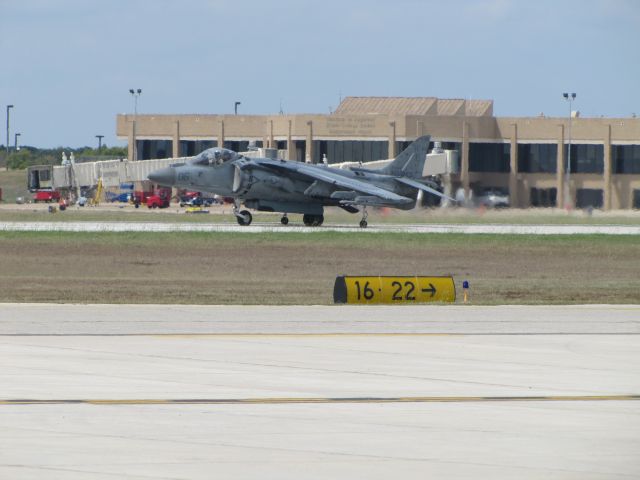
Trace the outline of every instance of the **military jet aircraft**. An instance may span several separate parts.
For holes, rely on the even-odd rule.
[[[281,224],[288,225],[288,214],[295,213],[303,214],[303,223],[308,226],[319,226],[324,222],[324,206],[337,206],[351,213],[363,212],[360,227],[367,227],[367,206],[388,207],[407,210],[415,207],[419,190],[441,197],[449,198],[438,190],[435,183],[421,180],[430,137],[424,135],[413,142],[387,166],[377,170],[355,167],[346,170],[330,167],[324,164],[308,164],[300,162],[263,158],[249,158],[225,148],[212,148],[204,151],[186,162],[154,171],[148,175],[149,180],[161,185],[209,192],[234,199],[234,213],[240,225],[249,225],[252,221],[252,214],[247,210],[240,210],[242,203],[248,208],[259,211],[282,212]]]

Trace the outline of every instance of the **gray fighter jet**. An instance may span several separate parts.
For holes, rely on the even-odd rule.
[[[355,166],[346,170],[330,167],[324,164],[315,165],[294,161],[277,160],[264,158],[248,158],[225,148],[212,148],[204,151],[185,163],[177,164],[150,173],[148,179],[160,185],[209,192],[234,199],[234,213],[240,225],[250,225],[253,215],[247,210],[240,210],[242,204],[253,210],[283,213],[281,224],[288,224],[288,214],[293,213],[303,214],[303,223],[308,226],[320,226],[324,220],[324,206],[337,206],[351,213],[363,212],[360,227],[367,227],[367,206],[388,207],[406,210],[414,208],[419,190],[441,197],[449,198],[438,190],[438,185],[421,179],[430,137],[424,136],[416,140],[383,169],[374,170]]]

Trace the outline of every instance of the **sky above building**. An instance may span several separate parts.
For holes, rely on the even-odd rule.
[[[268,0],[0,0],[0,103],[3,115],[0,143],[6,144],[6,105],[12,104],[10,143],[19,131],[21,144],[44,147],[97,145],[96,135],[103,135],[107,145],[125,145],[115,137],[116,114],[133,112],[134,104],[129,88],[142,89],[137,112],[147,114],[232,114],[237,100],[242,114],[330,113],[344,96],[430,96],[444,98],[493,99],[495,116],[567,116],[569,108],[561,92],[577,92],[574,108],[584,116],[627,117],[640,112],[640,1],[632,0]]]

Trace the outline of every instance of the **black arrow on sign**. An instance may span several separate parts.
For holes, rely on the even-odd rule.
[[[431,283],[429,283],[430,288],[428,289],[422,289],[421,291],[424,293],[430,292],[432,297],[435,295],[436,291],[436,290],[435,286]]]

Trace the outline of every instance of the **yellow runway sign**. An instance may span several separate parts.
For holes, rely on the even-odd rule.
[[[334,303],[379,304],[445,302],[455,302],[456,295],[454,282],[452,277],[400,276],[338,276],[334,285]]]

